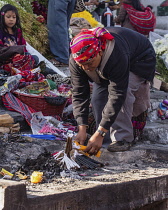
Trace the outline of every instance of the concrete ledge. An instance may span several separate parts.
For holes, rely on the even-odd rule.
[[[5,210],[27,209],[27,203],[26,186],[23,184],[21,184],[17,182],[5,180],[0,179],[0,209]]]
[[[167,157],[168,151],[168,145],[156,143],[152,144],[148,142],[146,138],[145,141],[143,143],[141,142],[134,145],[130,150],[122,152],[109,152],[108,150],[104,149],[101,150],[102,152],[101,156],[98,158],[94,157],[92,158],[103,163],[107,163],[111,166],[121,166],[122,169],[123,167],[123,165],[134,163],[137,161],[135,160],[149,159],[149,158],[155,161],[168,161],[168,155]]]
[[[85,190],[76,191],[69,193],[65,193],[61,195],[56,195],[40,198],[40,197],[32,199],[34,202],[30,205],[32,210],[43,209],[41,210],[55,209],[59,210],[63,209],[84,210],[86,209],[91,210],[107,210],[105,209],[114,210],[129,210],[139,208],[147,204],[151,204],[156,201],[160,201],[168,197],[166,193],[168,185],[168,177],[160,177],[156,178],[144,180],[134,181],[118,184],[99,185],[99,186]]]
[[[163,176],[147,179],[137,180],[128,182],[107,184],[102,183],[98,183],[95,187],[85,189],[75,190],[70,192],[60,193],[44,196],[26,196],[26,190],[25,185],[16,183],[18,182],[0,180],[0,198],[4,197],[4,201],[1,199],[1,209],[6,210],[14,210],[18,209],[31,210],[61,210],[65,209],[82,210],[88,209],[89,210],[131,210],[135,209],[157,202],[167,199],[168,195],[168,176]]]
[[[152,142],[152,143],[165,144],[165,145],[168,144],[168,128],[167,124],[168,120],[167,119],[159,122],[147,122],[147,124],[144,129],[143,135],[143,139],[146,139],[148,141]]]

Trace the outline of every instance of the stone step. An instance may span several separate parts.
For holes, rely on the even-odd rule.
[[[126,166],[127,164],[140,163],[141,166],[143,160],[149,161],[149,159],[154,161],[154,160],[168,161],[168,156],[167,158],[168,150],[168,144],[166,145],[165,145],[161,143],[152,142],[146,139],[143,141],[138,141],[134,146],[130,148],[130,150],[122,152],[109,152],[109,151],[105,149],[101,149],[101,155],[99,158],[95,157],[92,157],[96,160],[104,163],[107,162],[111,165],[115,166],[121,164],[125,165]]]
[[[101,183],[103,182],[89,184],[83,183],[82,187],[80,181],[77,188],[73,188],[72,181],[67,188],[66,192],[61,190],[61,186],[55,183],[55,186],[52,186],[53,190],[53,194],[52,194],[37,196],[29,194],[26,190],[26,186],[23,184],[10,181],[2,180],[0,182],[0,207],[5,210],[12,209],[39,210],[37,209],[46,210],[50,210],[48,209],[57,210],[70,209],[77,210],[81,209],[82,210],[86,209],[91,210],[104,210],[108,209],[115,210],[134,210],[138,209],[142,210],[146,209],[159,210],[167,210],[168,201],[166,200],[167,196],[168,180],[168,176],[159,176],[161,177],[156,177],[126,182],[116,183]],[[48,186],[48,192],[50,189]],[[55,190],[58,188],[60,190]]]
[[[148,121],[144,129],[143,135],[143,139],[144,139],[153,143],[168,145],[168,119],[165,120],[161,121],[158,121],[160,120],[154,122],[150,122]]]

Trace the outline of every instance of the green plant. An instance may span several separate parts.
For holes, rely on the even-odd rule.
[[[156,69],[159,74],[159,76],[157,76],[158,78],[159,79],[166,82],[167,84],[168,82],[168,69],[167,69],[163,60],[163,59],[160,58],[160,56],[157,56],[156,59],[157,60],[156,65]]]
[[[163,35],[165,36],[159,39],[156,39],[154,43],[153,44],[156,54],[157,63],[156,65],[156,69],[159,74],[160,74],[160,78],[163,78],[160,80],[167,82],[168,82],[168,34],[165,34],[167,35]]]
[[[48,7],[48,0],[38,0],[38,2],[46,7]]]
[[[26,11],[27,12],[33,14],[33,12],[31,4],[32,1],[30,0],[19,0],[16,2],[20,3],[18,4],[22,6],[22,9],[23,7]]]

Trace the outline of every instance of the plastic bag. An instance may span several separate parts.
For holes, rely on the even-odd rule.
[[[0,87],[0,96],[4,95],[6,93],[11,91],[12,90],[17,89],[17,88],[19,84],[20,80],[22,77],[21,75],[17,75],[13,76],[9,76],[7,79],[7,80],[4,84],[4,85]]]
[[[158,34],[154,32],[150,32],[149,35],[149,39],[152,44],[152,46],[157,39],[162,39],[163,37]]]
[[[43,128],[43,126],[47,124],[47,123],[52,124],[55,126],[58,126],[60,123],[60,121],[59,121],[53,117],[51,116],[43,116],[42,112],[37,112],[32,114],[31,125],[31,129],[33,134],[42,134],[38,132]]]
[[[47,119],[45,119],[42,113],[43,112],[37,112],[32,114],[31,125],[31,129],[33,134],[39,134],[40,129],[47,123]]]

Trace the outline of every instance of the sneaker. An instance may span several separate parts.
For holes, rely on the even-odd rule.
[[[134,142],[126,142],[125,140],[123,141],[116,141],[111,143],[107,148],[108,151],[113,152],[127,151],[128,150],[132,147],[130,146],[133,146]]]

